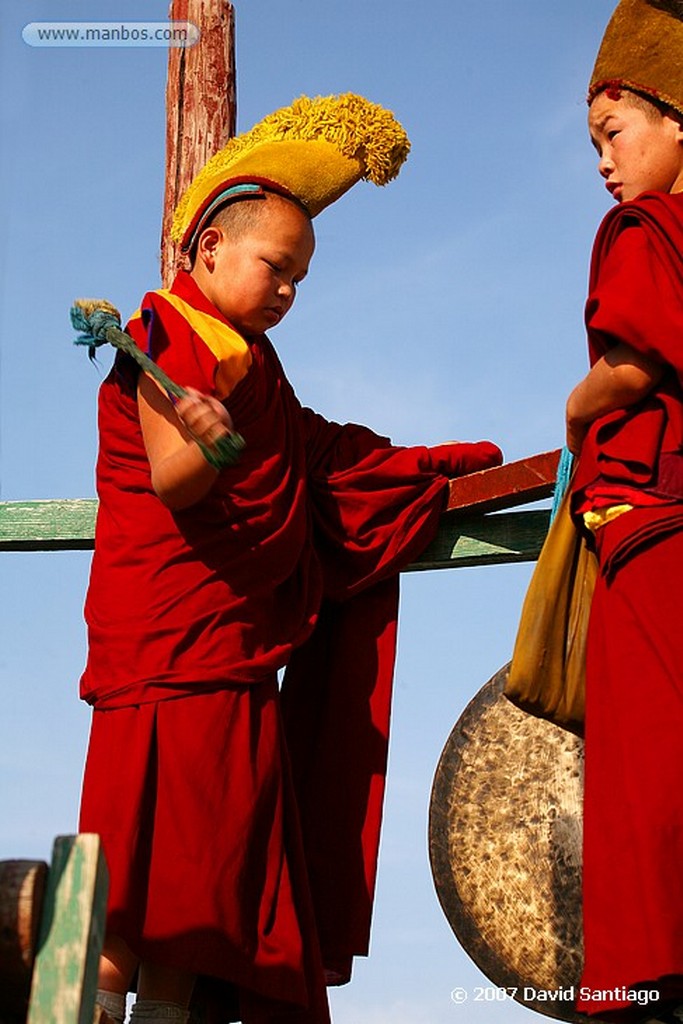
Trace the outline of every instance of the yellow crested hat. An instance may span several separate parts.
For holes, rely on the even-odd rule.
[[[683,0],[621,0],[614,12],[605,32],[590,82],[588,97],[589,104],[598,93],[611,87],[631,89],[668,105],[683,114]]]
[[[185,253],[191,248],[199,232],[216,209],[232,199],[270,189],[291,197],[300,203],[313,218],[363,178],[382,186],[396,177],[409,152],[410,144],[405,132],[391,112],[351,92],[337,96],[310,98],[302,96],[291,105],[267,116],[248,132],[235,137],[209,161],[193,180],[182,197],[175,212],[171,235]]]

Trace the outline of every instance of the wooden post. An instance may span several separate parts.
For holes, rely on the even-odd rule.
[[[98,835],[82,834],[77,836],[58,837],[55,841],[48,876],[32,983],[27,1024],[93,1024],[99,958],[104,937],[108,875]]]
[[[22,860],[0,861],[0,1020],[13,1019],[25,1021],[44,895],[47,866],[43,861]]]
[[[170,239],[170,230],[174,208],[188,184],[209,158],[217,152],[235,133],[236,97],[234,49],[234,8],[228,0],[172,0],[168,17],[174,21],[188,21],[200,29],[200,40],[191,47],[170,47],[166,99],[166,183],[161,242],[161,276],[164,287],[169,287],[177,268],[182,262]]]

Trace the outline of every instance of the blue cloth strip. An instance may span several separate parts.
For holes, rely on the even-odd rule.
[[[568,488],[571,478],[573,469],[574,457],[566,446],[562,449],[559,461],[550,520],[551,524],[554,519],[558,511],[562,500]]]

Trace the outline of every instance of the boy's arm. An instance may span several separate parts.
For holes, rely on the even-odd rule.
[[[568,448],[575,456],[580,453],[584,437],[591,423],[599,417],[619,408],[629,407],[644,398],[659,382],[665,371],[664,364],[644,356],[628,345],[621,343],[612,348],[596,362],[586,376],[570,394],[566,408],[566,435]]]
[[[203,498],[214,484],[219,472],[207,462],[195,441],[211,447],[219,437],[232,431],[233,426],[229,413],[217,399],[188,388],[189,397],[173,406],[166,395],[150,377],[141,372],[138,383],[138,405],[142,433],[151,468],[152,485],[156,494],[166,506],[175,511],[187,508]]]

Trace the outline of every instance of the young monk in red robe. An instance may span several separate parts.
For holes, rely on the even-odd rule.
[[[195,179],[177,213],[176,231],[193,269],[179,273],[171,289],[147,293],[128,327],[136,342],[191,395],[176,404],[127,357],[119,355],[100,393],[99,510],[94,561],[86,606],[90,649],[81,694],[95,708],[82,799],[81,828],[101,834],[111,876],[107,933],[99,980],[101,1005],[122,1021],[125,994],[138,976],[132,1021],[187,1021],[189,1002],[204,1008],[203,1020],[309,1024],[329,1022],[325,984],[349,980],[352,956],[367,952],[385,768],[397,605],[397,573],[432,538],[444,501],[447,477],[496,464],[501,452],[489,442],[404,449],[358,425],[339,426],[300,406],[265,333],[286,316],[314,252],[312,217],[364,175],[382,183],[395,175],[408,149],[405,134],[390,114],[356,96],[294,103],[227,145]],[[238,431],[246,444],[238,462],[221,468],[217,443]],[[288,668],[280,695],[275,672],[286,663]]]
[[[579,457],[573,488],[573,508],[593,532],[601,569],[591,608],[587,653],[583,897],[585,961],[577,1008],[602,1020],[681,1021],[683,994],[683,640],[680,578],[683,571],[683,124],[683,4],[673,2],[622,0],[607,29],[590,85],[589,127],[606,187],[620,205],[606,217],[598,233],[593,254],[586,316],[591,370],[568,398],[567,443]],[[650,992],[650,1005],[643,1018],[642,991]]]

